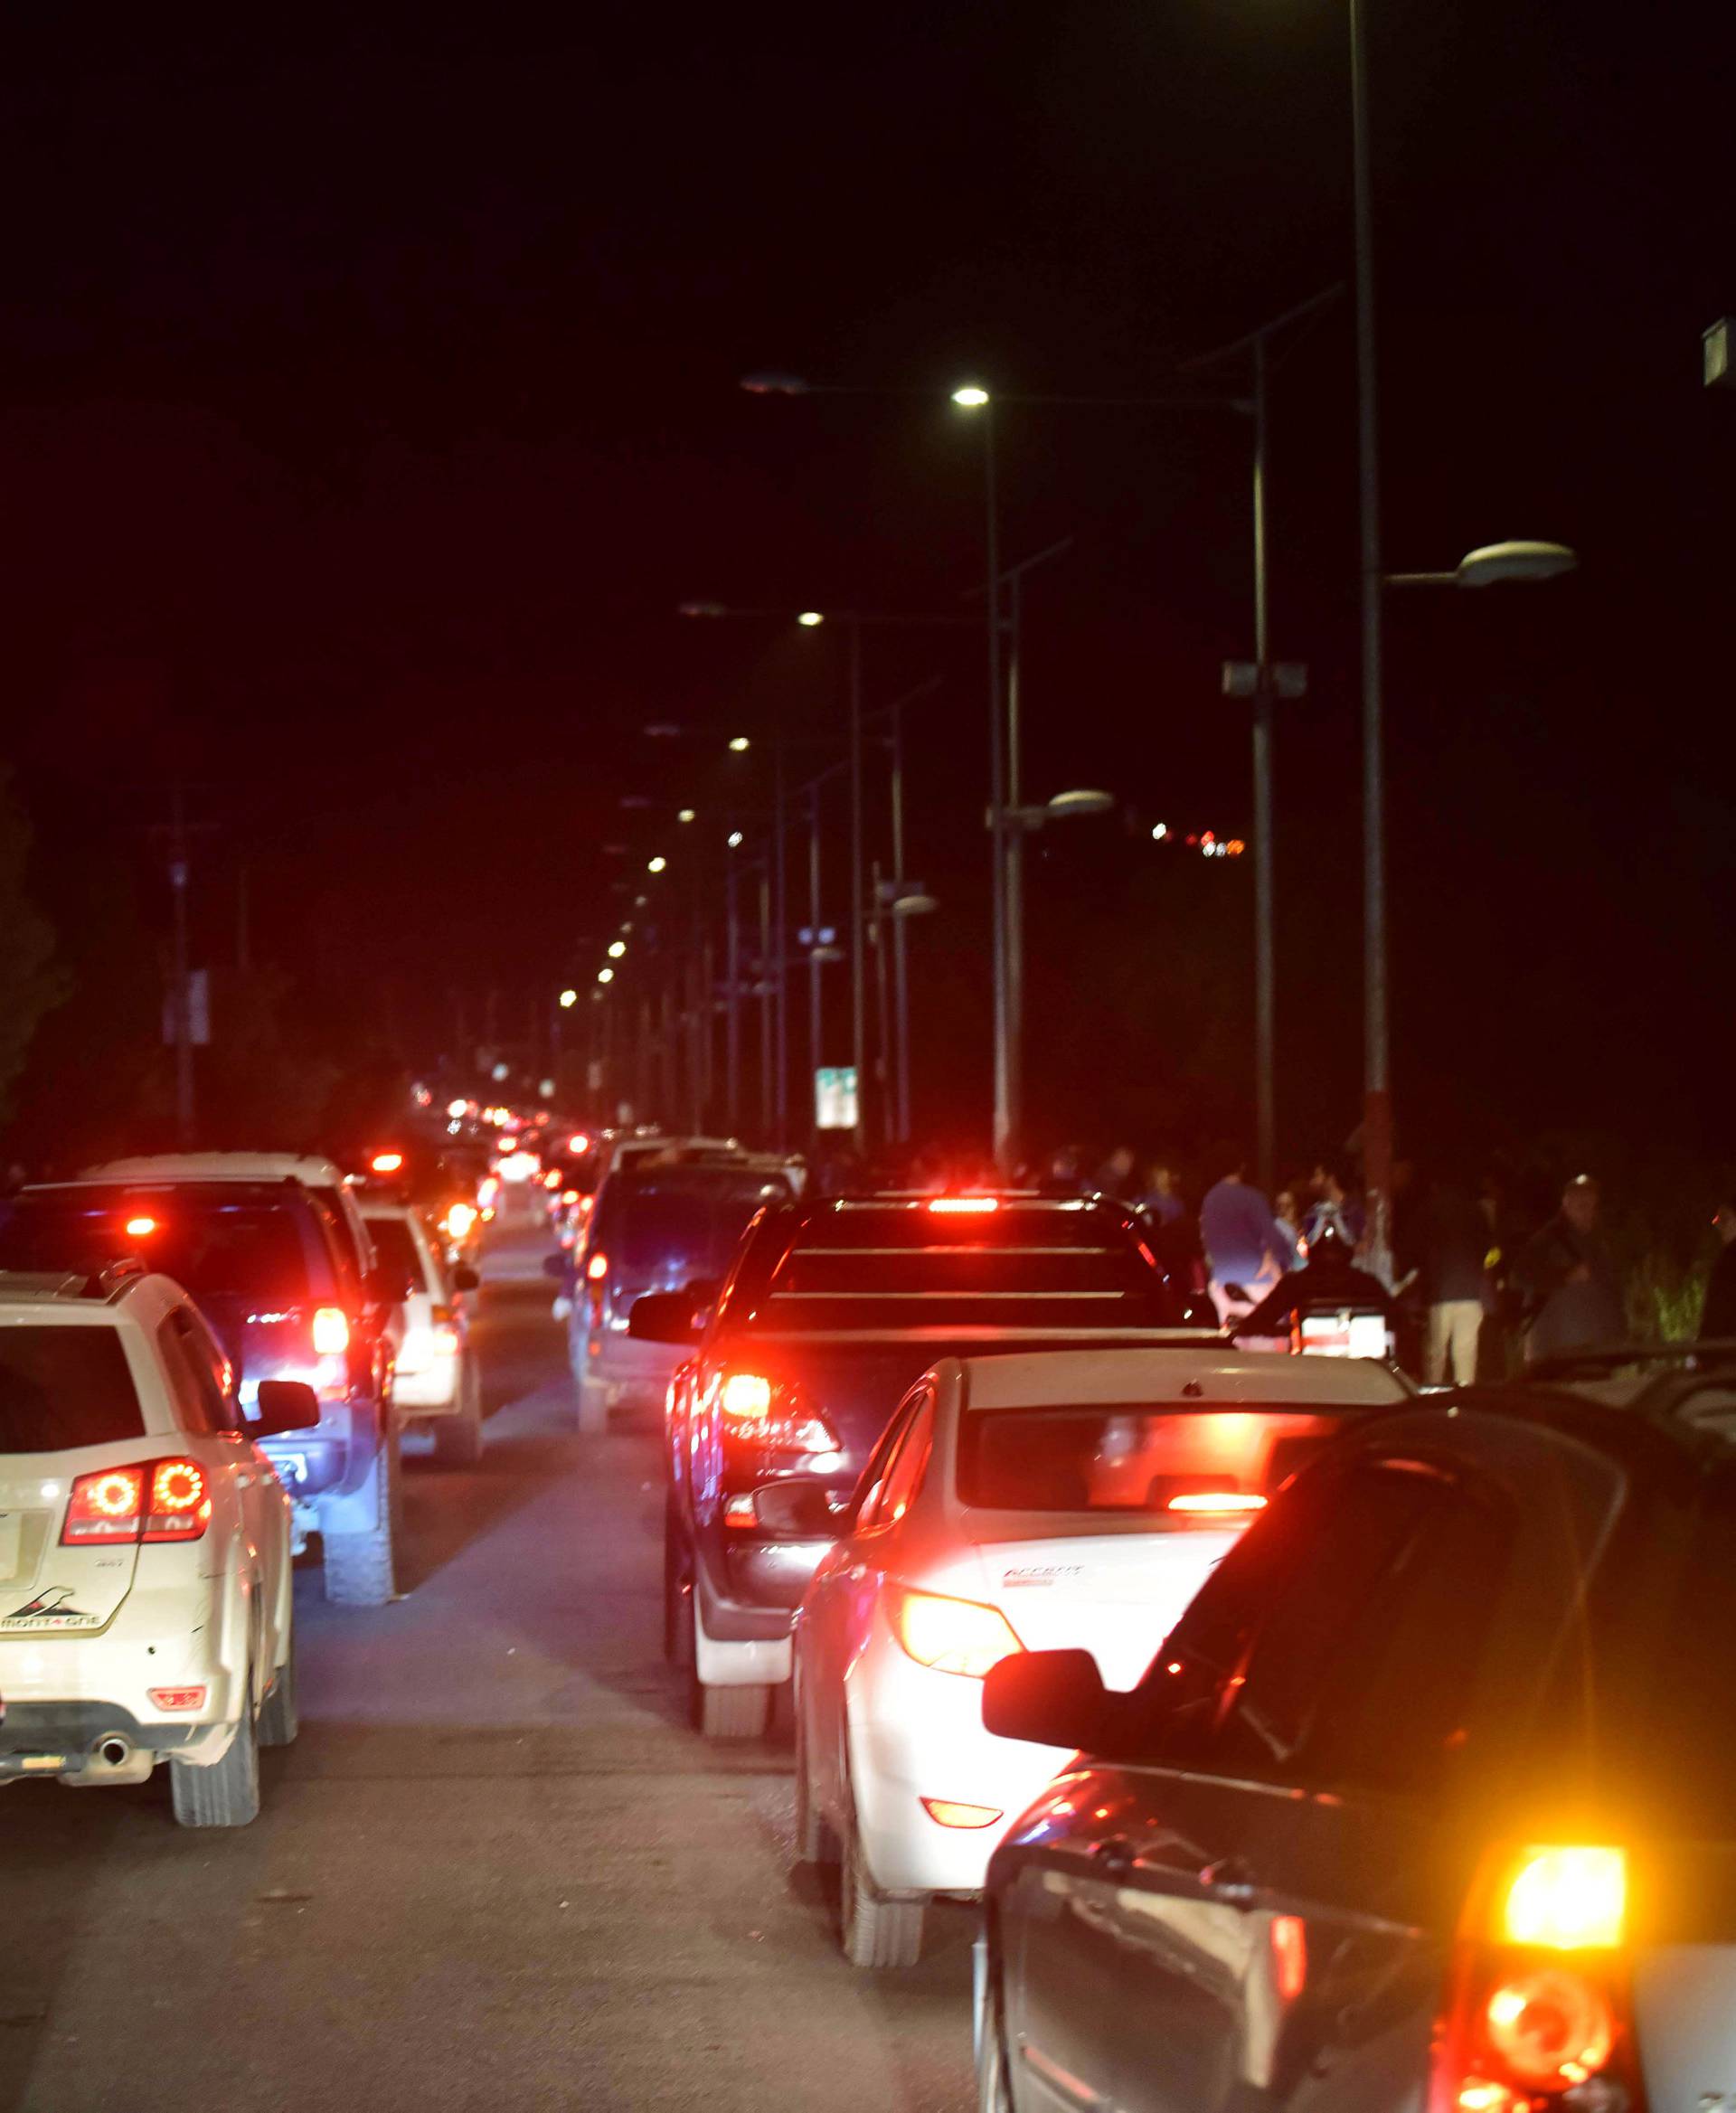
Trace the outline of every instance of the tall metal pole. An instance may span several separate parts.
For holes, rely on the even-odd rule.
[[[851,882],[852,1059],[856,1079],[856,1122],[854,1134],[857,1151],[863,1149],[866,1134],[865,991],[863,866],[862,627],[859,618],[848,619],[849,657],[849,782],[851,817]]]
[[[808,955],[809,1042],[810,1061],[807,1094],[808,1117],[807,1127],[815,1128],[816,1084],[823,1052],[823,1008],[822,966],[819,957],[820,941],[822,857],[820,790],[817,783],[810,788],[810,821],[808,883],[810,939]]]
[[[760,1134],[762,1141],[772,1135],[776,1104],[774,1071],[775,991],[770,960],[772,923],[772,876],[769,868],[761,867],[759,888],[760,973],[759,981],[760,1017]]]
[[[785,744],[779,736],[774,747],[775,782],[774,895],[773,916],[775,929],[773,961],[776,1055],[775,1141],[781,1149],[789,1145],[789,1063],[788,1007],[788,921],[786,829]]]
[[[732,857],[726,871],[726,1127],[732,1136],[739,1128],[741,1081],[740,952],[737,864]]]
[[[1274,701],[1269,626],[1267,512],[1267,339],[1262,333],[1253,340],[1254,382],[1252,489],[1254,629],[1256,683],[1253,724],[1254,866],[1256,938],[1256,1159],[1261,1192],[1269,1197],[1274,1193],[1276,1147],[1274,864],[1272,772]]]
[[[994,1070],[993,1101],[993,1153],[1003,1172],[1010,1172],[1014,1144],[1006,937],[1005,807],[1005,758],[1000,611],[999,520],[993,402],[982,406],[984,452],[986,660],[989,718],[989,825],[991,854]]]
[[[910,1074],[910,1013],[906,919],[893,910],[892,933],[895,1025],[894,1130],[898,1143],[909,1144],[911,1135]],[[902,726],[902,700],[892,708],[892,748],[891,796],[893,877],[896,896],[901,897],[907,876],[905,867]]]
[[[175,1062],[177,1140],[184,1150],[192,1146],[194,1137],[194,1093],[188,906],[189,866],[182,788],[177,782],[174,791],[170,876],[173,901],[174,988],[171,1011]]]
[[[1382,637],[1382,580],[1380,534],[1372,195],[1364,0],[1349,0],[1353,136],[1356,332],[1359,411],[1361,606],[1362,612],[1365,976],[1363,1156],[1368,1209],[1368,1265],[1374,1273],[1391,1278],[1391,1207],[1393,1129],[1390,1087],[1385,879]]]
[[[887,919],[881,863],[876,859],[872,865],[873,909],[871,921],[875,961],[877,1044],[875,1071],[877,1085],[877,1145],[894,1141],[895,1108],[892,1060],[892,1026],[886,932]]]
[[[1014,1150],[1017,1149],[1023,1132],[1023,1041],[1024,1035],[1023,879],[1024,830],[1016,818],[1004,829],[1005,908],[1004,930],[1006,1036],[1005,1086],[1007,1133]],[[1021,740],[1020,700],[1022,596],[1023,567],[1014,567],[1006,582],[1006,741],[1005,771],[1007,809],[1016,817],[1021,803]]]

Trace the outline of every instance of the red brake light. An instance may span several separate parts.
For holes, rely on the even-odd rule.
[[[90,1472],[78,1476],[71,1485],[61,1537],[61,1545],[136,1542],[139,1535],[144,1499],[145,1471],[140,1467],[127,1467]]]
[[[176,1687],[151,1688],[146,1692],[153,1705],[165,1712],[193,1711],[203,1706],[207,1691],[203,1684]]]
[[[374,1155],[370,1161],[371,1171],[377,1174],[388,1174],[400,1171],[405,1163],[402,1152],[384,1151]]]
[[[149,1507],[144,1522],[143,1538],[146,1542],[194,1540],[203,1533],[211,1515],[212,1505],[205,1474],[195,1461],[176,1457],[156,1462],[151,1471]]]
[[[350,1347],[350,1327],[348,1318],[342,1309],[335,1306],[322,1306],[316,1309],[312,1323],[312,1344],[315,1354],[320,1356],[345,1354]]]
[[[716,1393],[724,1439],[766,1450],[811,1456],[836,1454],[838,1439],[825,1419],[803,1401],[799,1392],[761,1373],[737,1372],[726,1375]]]
[[[125,1231],[128,1237],[137,1239],[147,1238],[158,1229],[158,1221],[151,1215],[138,1215],[126,1221]]]
[[[961,1196],[958,1197],[937,1197],[929,1201],[927,1207],[931,1213],[955,1215],[994,1213],[1000,1207],[999,1199],[993,1196]]]
[[[609,1264],[607,1255],[603,1250],[596,1250],[590,1258],[586,1266],[586,1278],[591,1284],[599,1284],[607,1278]]]
[[[766,1424],[769,1419],[772,1393],[771,1382],[766,1376],[746,1373],[734,1373],[727,1378],[722,1390],[721,1403],[724,1416],[738,1424]]]
[[[1169,1498],[1166,1507],[1170,1512],[1199,1515],[1246,1515],[1263,1510],[1267,1503],[1266,1496],[1259,1494],[1226,1490],[1183,1492]]]

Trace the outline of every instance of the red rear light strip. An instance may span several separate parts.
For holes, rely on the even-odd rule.
[[[209,1479],[198,1463],[179,1455],[141,1465],[90,1472],[77,1477],[71,1486],[61,1538],[61,1546],[108,1545],[193,1541],[203,1535],[212,1514]]]

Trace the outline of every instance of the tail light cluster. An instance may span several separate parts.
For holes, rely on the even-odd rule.
[[[1429,2113],[1543,2113],[1595,2104],[1600,2113],[1643,2113],[1643,2095],[1635,2061],[1626,1958],[1627,1859],[1619,1847],[1544,1844],[1503,1859],[1491,1882],[1477,1887],[1456,1956],[1445,2015],[1438,2033]]]
[[[210,1520],[212,1505],[206,1473],[195,1461],[176,1456],[145,1464],[93,1471],[79,1476],[71,1486],[61,1540],[63,1546],[193,1541],[202,1536]]]
[[[341,1307],[324,1306],[315,1309],[311,1323],[312,1348],[316,1356],[344,1355],[350,1348],[351,1333],[348,1316]]]
[[[932,1669],[973,1678],[984,1678],[995,1664],[1024,1647],[1003,1612],[994,1606],[906,1588],[889,1588],[888,1608],[893,1632],[901,1648],[916,1662]]]
[[[798,1389],[788,1382],[750,1371],[734,1371],[722,1377],[716,1397],[723,1437],[763,1450],[811,1456],[838,1452],[840,1442],[823,1415],[805,1402]]]

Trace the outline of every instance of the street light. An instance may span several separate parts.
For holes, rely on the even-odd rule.
[[[1479,547],[1467,553],[1455,569],[1449,571],[1386,574],[1385,584],[1390,587],[1420,585],[1479,588],[1506,580],[1533,581],[1556,577],[1577,569],[1578,556],[1569,546],[1549,542],[1516,541]]]
[[[731,753],[741,754],[748,752],[751,746],[750,738],[744,735],[737,735],[730,739],[727,745]]]
[[[660,874],[665,870],[667,862],[663,855],[656,855],[647,862],[646,871],[653,875]]]
[[[814,610],[804,610],[797,615],[797,621],[802,627],[816,628],[822,625],[825,620],[824,612]]]
[[[575,989],[570,987],[562,989],[559,995],[559,1005],[563,1009],[571,1009],[576,1003],[578,995]]]
[[[677,819],[680,824],[692,824],[696,818],[696,811],[691,808],[683,808],[678,812]]]
[[[728,836],[727,841],[728,848],[733,850],[741,848],[744,841],[743,832],[738,829],[731,832]]]
[[[606,967],[599,970],[596,980],[599,985],[607,986],[614,980],[615,971],[610,967]]]
[[[607,949],[608,956],[612,960],[618,960],[625,957],[627,950],[625,939],[618,939],[611,942]]]

